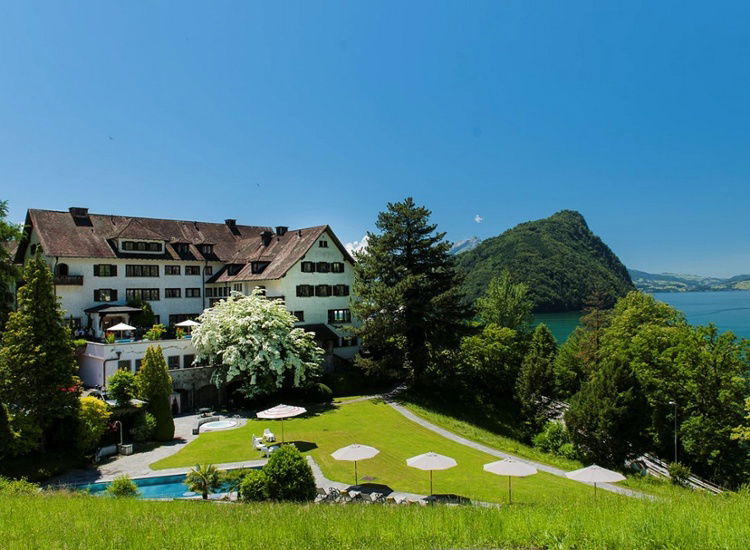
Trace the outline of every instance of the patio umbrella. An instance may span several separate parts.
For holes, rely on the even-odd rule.
[[[512,500],[511,491],[511,477],[524,477],[538,473],[537,469],[529,464],[507,458],[502,460],[489,463],[483,466],[484,471],[499,475],[508,476],[508,486],[509,504]]]
[[[423,470],[430,470],[430,494],[432,497],[433,491],[433,483],[432,474],[433,470],[445,470],[456,466],[457,462],[452,458],[432,452],[428,452],[423,454],[412,457],[406,460],[408,466]]]
[[[176,327],[193,327],[200,326],[200,323],[197,322],[193,320],[186,320],[175,324]]]
[[[130,331],[135,330],[135,327],[126,324],[121,322],[113,326],[108,328],[107,331],[114,331],[119,332]]]
[[[285,418],[294,417],[305,413],[306,409],[302,407],[292,406],[280,404],[264,411],[259,412],[255,415],[259,418],[268,419],[281,419],[282,429],[282,444],[284,441],[284,428],[283,419]]]
[[[355,486],[358,486],[357,461],[371,458],[378,454],[379,450],[370,446],[358,444],[353,444],[334,451],[331,455],[334,459],[342,461],[354,461],[355,481]]]
[[[594,493],[596,496],[596,489],[597,483],[610,483],[622,481],[626,479],[623,475],[617,472],[603,468],[595,464],[590,466],[570,472],[565,473],[567,478],[577,481],[588,483],[593,483],[594,487]]]

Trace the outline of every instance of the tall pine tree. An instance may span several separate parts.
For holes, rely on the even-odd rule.
[[[355,275],[354,290],[359,299],[352,303],[352,310],[362,322],[356,333],[363,338],[364,353],[357,361],[366,370],[418,383],[422,382],[432,354],[457,346],[464,329],[468,315],[459,286],[460,280],[449,252],[451,243],[444,241],[445,234],[436,232],[436,225],[429,223],[430,210],[415,204],[411,197],[401,202],[387,204],[387,211],[379,213],[376,224],[381,234],[368,234],[368,248],[358,255],[354,270]]]
[[[148,346],[141,367],[136,376],[138,384],[140,397],[147,402],[147,409],[156,418],[156,425],[155,438],[159,441],[171,441],[174,436],[174,425],[169,398],[172,392],[172,379],[168,372],[167,365],[160,346]]]
[[[6,404],[14,426],[18,429],[21,438],[36,439],[29,447],[43,447],[46,438],[60,421],[76,419],[79,405],[76,374],[78,369],[74,356],[74,348],[69,329],[65,326],[63,314],[54,291],[52,274],[45,260],[38,253],[26,263],[23,275],[24,284],[18,291],[17,310],[9,315],[0,350],[0,402]]]

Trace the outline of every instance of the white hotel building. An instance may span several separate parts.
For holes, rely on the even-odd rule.
[[[239,225],[232,218],[220,223],[212,223],[92,214],[85,208],[70,208],[69,211],[28,210],[24,234],[16,252],[16,261],[22,263],[40,249],[55,275],[56,292],[71,326],[87,333],[89,344],[79,355],[80,375],[86,386],[101,386],[118,367],[136,371],[150,341],[107,343],[103,339],[107,328],[121,322],[128,323],[135,310],[126,304],[130,298],[139,297],[149,302],[159,322],[169,326],[187,319],[194,319],[204,310],[234,291],[249,294],[255,287],[264,288],[267,298],[281,298],[298,319],[297,326],[315,333],[317,343],[327,352],[327,363],[351,359],[358,349],[356,340],[346,331],[352,322],[349,308],[353,260],[328,225],[292,230],[284,226],[268,227]],[[210,382],[211,366],[195,366],[195,352],[189,339],[159,340],[169,365],[182,408],[210,405],[226,398]]]

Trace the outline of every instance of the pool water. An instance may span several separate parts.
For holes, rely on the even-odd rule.
[[[143,478],[134,478],[132,481],[137,485],[139,493],[138,497],[146,499],[168,499],[189,498],[199,496],[199,494],[189,491],[185,483],[186,474],[176,474],[172,475]],[[100,496],[105,495],[110,482],[95,483],[80,485],[78,489],[86,491],[93,495]],[[227,485],[216,491],[221,494],[227,492]]]
[[[233,427],[237,425],[237,422],[229,420],[222,420],[216,421],[206,423],[201,426],[201,431],[205,430],[209,430],[224,429]]]

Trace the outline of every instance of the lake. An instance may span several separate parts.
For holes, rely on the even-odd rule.
[[[683,312],[688,322],[694,325],[706,325],[713,322],[722,331],[731,330],[736,336],[750,339],[750,291],[727,291],[719,292],[653,293],[655,298],[668,304]],[[543,322],[548,326],[559,343],[564,342],[577,325],[581,316],[581,312],[568,312],[564,313],[554,313],[538,314],[534,316],[535,324]]]

